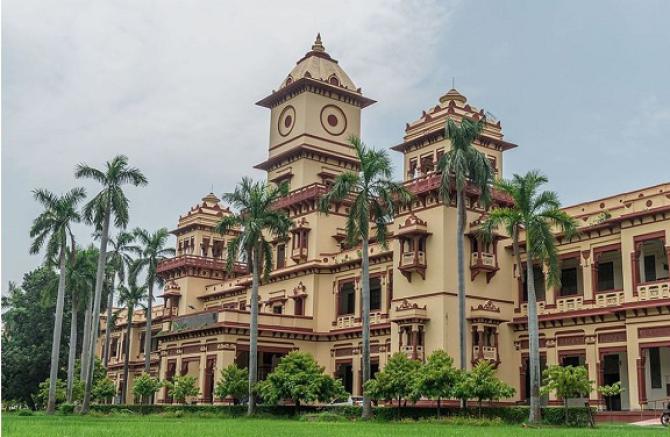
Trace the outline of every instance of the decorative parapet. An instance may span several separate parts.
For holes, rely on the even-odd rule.
[[[416,303],[411,303],[409,300],[405,299],[399,305],[392,309],[391,316],[391,320],[396,323],[424,322],[429,320],[427,313],[427,309],[426,305],[420,306]]]

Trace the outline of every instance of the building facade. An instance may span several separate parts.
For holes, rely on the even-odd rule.
[[[359,163],[347,137],[360,134],[361,112],[372,103],[317,40],[274,92],[256,104],[270,110],[269,158],[255,167],[267,172],[269,182],[288,182],[291,192],[277,204],[295,222],[288,239],[274,241],[274,270],[259,290],[259,378],[264,378],[282,356],[292,350],[309,352],[354,395],[361,394],[361,248],[346,246],[346,204],[333,207],[327,216],[318,212],[318,201],[339,173],[358,169]],[[568,241],[558,234],[562,285],[560,289],[545,287],[546,266],[535,266],[542,364],[586,365],[591,379],[602,385],[621,380],[625,390],[613,403],[620,409],[654,408],[655,401],[670,397],[670,182],[565,208],[579,223],[579,236]],[[407,124],[403,141],[391,149],[404,155],[403,176],[406,187],[416,195],[412,204],[400,210],[389,227],[391,238],[387,246],[370,242],[371,335],[372,374],[382,368],[394,352],[422,361],[434,350],[444,349],[459,366],[455,202],[446,205],[439,193],[440,178],[435,165],[450,143],[444,136],[445,120],[483,119],[485,112],[471,105],[464,96],[452,88],[415,121]],[[213,230],[217,222],[231,211],[211,192],[178,219],[176,256],[161,263],[158,270],[164,282],[163,303],[152,308],[154,340],[151,353],[152,373],[162,379],[189,374],[197,378],[201,393],[194,402],[214,403],[213,389],[220,369],[232,363],[247,366],[249,349],[249,300],[251,280],[244,262],[236,262],[232,274],[226,270],[227,243],[236,234],[220,235]],[[489,244],[479,240],[477,231],[487,212],[479,202],[477,190],[466,190],[466,285],[468,337],[467,367],[486,359],[495,365],[498,376],[518,390],[511,402],[526,402],[528,391],[528,345],[524,267],[515,265],[510,239],[501,232]],[[504,140],[501,123],[489,118],[475,146],[489,158],[498,176],[503,174],[504,152],[517,146]],[[108,374],[118,385],[122,383],[127,316],[122,310],[113,330]],[[130,381],[143,370],[144,316],[140,310],[134,315],[130,338]],[[510,205],[510,199],[494,192],[493,206]],[[172,402],[165,390],[160,390],[154,402]],[[590,400],[602,401],[595,389]]]

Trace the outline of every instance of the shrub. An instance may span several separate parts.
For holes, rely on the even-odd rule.
[[[247,368],[239,368],[236,364],[232,364],[220,371],[220,378],[217,382],[215,390],[215,394],[218,398],[223,399],[229,396],[233,398],[236,404],[242,399],[248,395],[248,382],[249,374]]]
[[[65,402],[60,405],[59,408],[60,413],[65,415],[69,415],[74,413],[74,404]]]
[[[376,400],[392,400],[397,399],[398,403],[398,414],[400,414],[400,403],[401,399],[405,399],[411,395],[415,386],[415,382],[418,371],[420,367],[420,363],[415,360],[410,360],[404,353],[395,353],[389,360],[383,370],[377,373],[374,378],[366,382],[364,389],[367,395]]]
[[[165,381],[164,384],[168,390],[168,394],[174,398],[177,403],[184,403],[187,397],[199,395],[199,390],[197,386],[195,377],[185,375],[187,376],[178,376],[174,377],[173,381]]]
[[[28,409],[18,409],[16,415],[19,416],[33,416],[34,414],[34,412],[32,410]]]
[[[267,379],[258,385],[258,389],[261,396],[265,401],[271,404],[276,404],[279,400],[288,399],[294,403],[297,413],[301,403],[307,403],[316,401],[327,402],[347,395],[340,381],[324,373],[324,368],[319,366],[313,357],[306,353],[295,351],[289,353],[281,359],[273,372],[268,375]]]
[[[116,393],[116,388],[114,383],[110,378],[105,377],[98,380],[93,387],[91,394],[94,400],[98,402],[102,402],[109,401]]]
[[[570,410],[567,404],[568,399],[573,398],[588,397],[592,387],[593,381],[588,379],[588,370],[583,366],[564,366],[552,365],[543,371],[543,376],[546,384],[540,390],[544,394],[555,392],[556,396],[564,400],[564,422],[567,426],[571,421],[569,414]],[[590,425],[594,425],[593,421],[591,416]],[[591,412],[590,408],[584,411]]]
[[[143,373],[138,377],[134,379],[133,386],[133,394],[140,398],[140,403],[144,403],[144,401],[149,399],[159,390],[162,385],[157,378],[152,378],[148,373]]]
[[[416,376],[413,389],[412,398],[418,399],[422,396],[437,400],[437,415],[440,416],[440,412],[441,400],[452,397],[454,387],[458,381],[460,374],[453,366],[453,361],[444,350],[435,350],[428,358],[425,364],[420,367]]]

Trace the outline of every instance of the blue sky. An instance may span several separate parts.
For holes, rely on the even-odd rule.
[[[422,110],[435,105],[455,76],[456,86],[473,105],[485,108],[501,120],[506,139],[521,147],[506,153],[504,176],[534,168],[542,169],[566,205],[670,180],[670,25],[670,1],[382,1],[302,2],[145,1],[135,0],[109,2],[5,0],[2,7],[2,289],[41,262],[41,257],[28,255],[30,221],[40,212],[29,191],[40,186],[59,192],[83,184],[92,195],[96,187],[73,180],[72,171],[78,161],[98,166],[115,154],[124,153],[149,176],[148,188],[128,190],[131,203],[131,226],[174,228],[177,218],[213,187],[217,194],[230,190],[243,175],[263,176],[251,168],[266,158],[269,131],[267,110],[252,105],[276,87],[310,46],[317,31],[322,33],[324,44],[366,95],[379,101],[363,113],[364,141],[381,148],[401,143],[405,123],[418,118]],[[77,228],[81,243],[89,240],[89,229]],[[401,161],[394,152],[398,176]]]

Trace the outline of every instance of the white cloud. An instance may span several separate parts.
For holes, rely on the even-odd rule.
[[[425,1],[256,2],[186,1],[58,1],[9,0],[3,3],[3,252],[17,254],[3,259],[4,279],[20,280],[20,275],[40,261],[27,255],[29,223],[38,211],[28,192],[39,185],[60,192],[79,182],[73,180],[72,169],[80,160],[97,166],[117,153],[124,153],[150,177],[150,187],[141,190],[130,189],[133,225],[148,227],[173,226],[178,216],[214,185],[216,193],[229,190],[241,176],[252,172],[251,167],[266,158],[268,111],[252,104],[274,89],[311,44],[316,33],[321,31],[326,47],[368,96],[381,101],[370,113],[366,134],[388,141],[388,123],[382,128],[387,115],[402,110],[415,113],[435,100],[419,88],[423,81],[436,80],[435,73],[446,64],[436,53],[457,2]],[[393,135],[399,141],[403,125],[397,125]]]

